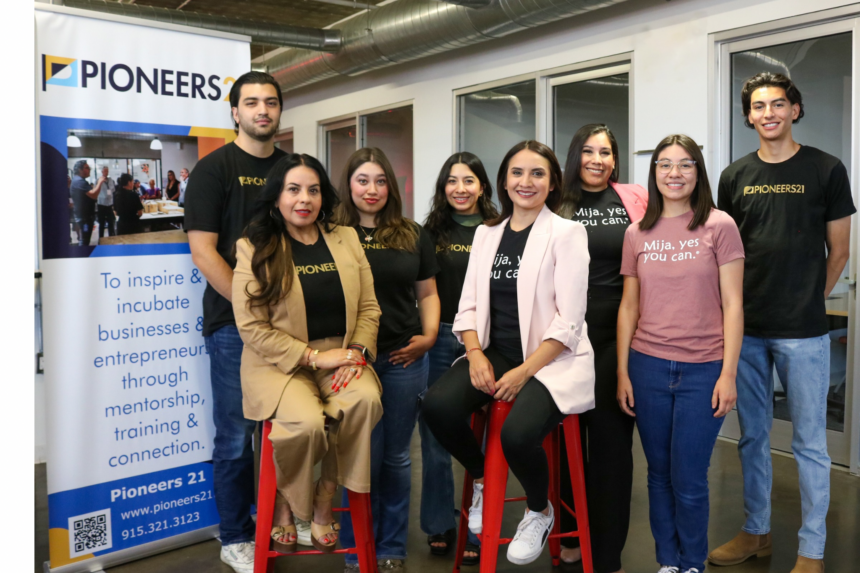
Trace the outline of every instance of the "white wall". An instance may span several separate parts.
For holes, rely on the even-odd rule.
[[[708,111],[709,90],[708,65],[709,34],[850,4],[839,0],[742,0],[738,1],[696,0],[667,2],[663,0],[629,0],[622,4],[483,44],[352,78],[339,78],[286,93],[281,128],[294,128],[295,151],[317,155],[318,122],[371,108],[413,100],[415,128],[415,218],[422,221],[426,215],[436,176],[444,160],[453,152],[453,90],[510,77],[620,54],[633,53],[631,96],[633,100],[633,130],[630,143],[632,151],[651,149],[668,133],[684,132],[704,146],[708,158],[711,139]],[[649,156],[637,156],[631,178],[638,183],[646,183]]]

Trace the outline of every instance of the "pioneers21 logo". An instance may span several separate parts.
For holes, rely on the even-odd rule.
[[[42,90],[46,92],[48,86],[80,87],[88,89],[92,88],[104,90],[111,89],[118,92],[152,93],[156,95],[217,101],[222,97],[222,85],[227,85],[235,81],[233,77],[225,77],[222,82],[221,76],[213,74],[208,75],[192,72],[153,68],[132,67],[121,63],[109,65],[105,62],[69,58],[42,54]]]

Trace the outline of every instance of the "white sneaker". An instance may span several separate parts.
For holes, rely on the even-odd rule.
[[[545,515],[540,512],[533,512],[527,509],[523,519],[518,526],[517,531],[507,550],[507,559],[512,563],[520,565],[531,563],[539,557],[546,543],[554,522],[554,508],[549,504],[549,514]]]
[[[697,568],[691,568],[686,570],[682,573],[700,573],[699,569]]]
[[[657,573],[680,573],[678,567],[670,566],[661,566],[661,567]]]
[[[311,539],[311,529],[310,522],[302,520],[295,516],[294,517],[294,521],[297,531],[297,544],[305,546],[313,546]]]
[[[478,535],[482,533],[482,521],[483,499],[483,490],[484,484],[480,483],[474,482],[473,487],[472,505],[469,509],[468,527],[473,534]]]
[[[228,565],[237,573],[253,573],[254,565],[255,542],[248,542],[238,543],[222,546],[220,556],[221,561]]]

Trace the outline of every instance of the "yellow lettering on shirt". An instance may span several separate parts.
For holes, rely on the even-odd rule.
[[[266,182],[266,178],[256,177],[249,177],[239,176],[238,179],[241,186],[250,185],[259,186],[263,186]]]
[[[320,265],[314,265],[296,266],[297,271],[299,275],[310,275],[320,273],[337,271],[336,264],[332,262]]]
[[[782,185],[765,185],[745,186],[743,192],[743,196],[762,194],[782,194],[786,193],[793,194],[801,194],[805,193],[805,185],[780,184]]]
[[[470,253],[473,246],[470,245],[454,244],[450,244],[452,245],[448,245],[447,250],[451,252],[461,252]],[[437,246],[435,251],[438,253],[446,250],[441,247]]]
[[[370,249],[387,249],[387,247],[381,244],[377,243],[368,243],[365,242],[361,243],[362,246],[365,250]]]

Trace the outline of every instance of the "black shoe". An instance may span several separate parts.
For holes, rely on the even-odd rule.
[[[441,556],[445,556],[450,552],[451,548],[454,543],[456,535],[456,529],[450,529],[441,534],[428,535],[427,540],[432,555]],[[436,546],[432,545],[432,543],[445,543],[445,547]]]
[[[472,566],[480,564],[480,553],[481,547],[467,542],[465,547],[464,552],[473,552],[477,554],[474,556],[463,556],[462,561],[462,565],[467,566]]]

